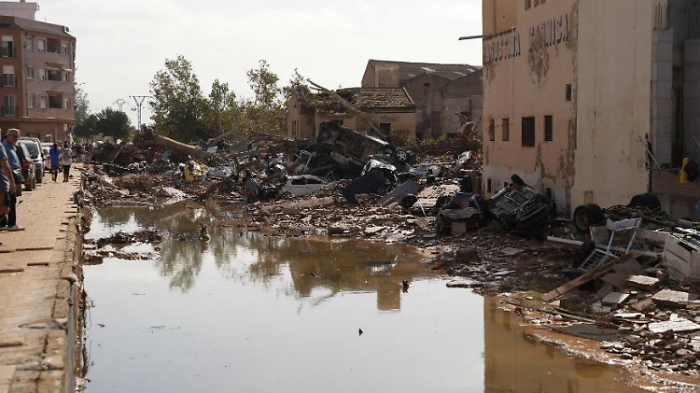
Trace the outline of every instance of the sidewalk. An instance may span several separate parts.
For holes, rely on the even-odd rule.
[[[64,392],[74,384],[73,361],[75,349],[75,327],[79,296],[78,285],[71,285],[71,280],[67,280],[73,271],[73,262],[79,247],[77,233],[78,208],[73,203],[73,195],[79,188],[80,172],[76,169],[70,170],[74,177],[69,183],[53,183],[49,174],[43,178],[44,182],[31,192],[25,192],[18,199],[17,224],[27,229],[21,232],[0,232],[0,328],[0,393],[31,392]]]

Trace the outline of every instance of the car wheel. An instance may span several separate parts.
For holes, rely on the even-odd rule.
[[[18,185],[18,187],[16,187],[16,196],[18,197],[22,195],[22,185]]]
[[[605,213],[601,207],[595,204],[588,204],[577,207],[574,213],[573,219],[576,229],[583,233],[587,232],[590,226],[600,224],[605,221]]]
[[[408,153],[404,150],[399,149],[394,153],[394,157],[397,162],[402,163],[406,163],[408,160]]]
[[[36,179],[37,179],[37,183],[43,183],[43,171],[40,170],[37,174]]]

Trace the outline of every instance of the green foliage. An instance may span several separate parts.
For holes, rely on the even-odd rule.
[[[149,103],[154,113],[153,118],[157,132],[185,142],[198,139],[206,139],[214,135],[215,131],[207,127],[204,120],[208,107],[208,103],[201,90],[199,81],[192,68],[192,64],[182,56],[178,56],[175,60],[165,59],[165,69],[158,72],[151,83],[151,93],[153,100]]]
[[[86,139],[90,138],[99,134],[97,130],[97,123],[98,119],[96,115],[92,114],[87,114],[79,123],[76,115],[76,124],[73,129],[73,133],[77,138]]]
[[[245,123],[249,126],[251,131],[274,134],[284,134],[286,130],[286,112],[284,103],[281,96],[282,91],[277,84],[279,80],[278,76],[270,70],[269,65],[265,60],[260,60],[258,69],[250,69],[247,73],[249,85],[254,93],[254,99],[244,101],[242,106],[244,110],[246,120]]]
[[[96,118],[96,130],[101,134],[105,136],[109,136],[116,140],[118,139],[127,140],[131,137],[132,131],[132,127],[129,119],[125,112],[117,111],[110,108],[105,108],[96,116],[92,115]]]
[[[184,142],[208,138],[231,131],[239,131],[241,135],[250,132],[257,132],[282,135],[286,133],[287,100],[295,92],[310,92],[304,78],[296,70],[288,85],[280,89],[279,78],[270,68],[269,64],[264,60],[260,60],[258,67],[250,70],[246,73],[249,85],[254,94],[253,98],[238,98],[228,85],[217,79],[213,82],[210,94],[206,98],[201,91],[199,81],[193,70],[191,62],[179,55],[175,60],[166,60],[165,69],[158,72],[151,83],[153,118],[157,132]]]
[[[89,109],[89,102],[88,95],[79,84],[75,83],[75,116],[76,126],[81,124],[90,116]]]

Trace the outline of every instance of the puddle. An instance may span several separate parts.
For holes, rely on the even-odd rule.
[[[113,207],[101,209],[93,221],[89,238],[106,237],[118,231],[132,232],[141,229],[157,229],[167,234],[158,259],[151,261],[124,261],[106,258],[102,265],[85,266],[86,290],[94,305],[89,311],[85,350],[88,392],[360,392],[633,392],[621,378],[626,374],[620,368],[568,357],[554,347],[528,340],[512,315],[497,310],[494,303],[466,290],[446,288],[447,279],[438,276],[407,247],[347,240],[326,242],[306,239],[279,239],[227,229],[211,229],[211,242],[197,240],[198,227],[219,213],[187,201],[159,208]],[[139,251],[152,247],[139,244]]]

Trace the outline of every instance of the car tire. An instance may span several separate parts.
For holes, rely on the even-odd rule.
[[[416,196],[412,194],[408,194],[401,198],[400,204],[403,208],[408,209],[412,207],[418,200],[417,196]]]
[[[397,149],[394,154],[394,158],[397,162],[402,164],[407,162],[409,157],[408,152],[404,150],[400,149]]]
[[[16,196],[18,197],[22,195],[22,185],[18,185],[18,187],[16,187]]]
[[[628,206],[628,207],[647,208],[651,210],[657,210],[661,208],[661,204],[660,201],[656,195],[649,193],[640,194],[633,196]]]
[[[37,183],[43,183],[43,176],[44,172],[43,171],[39,171],[37,174],[36,179],[37,179]]]
[[[605,220],[605,213],[601,207],[595,204],[586,204],[576,208],[573,217],[574,224],[577,230],[583,233],[587,232],[591,226],[603,223]]]

